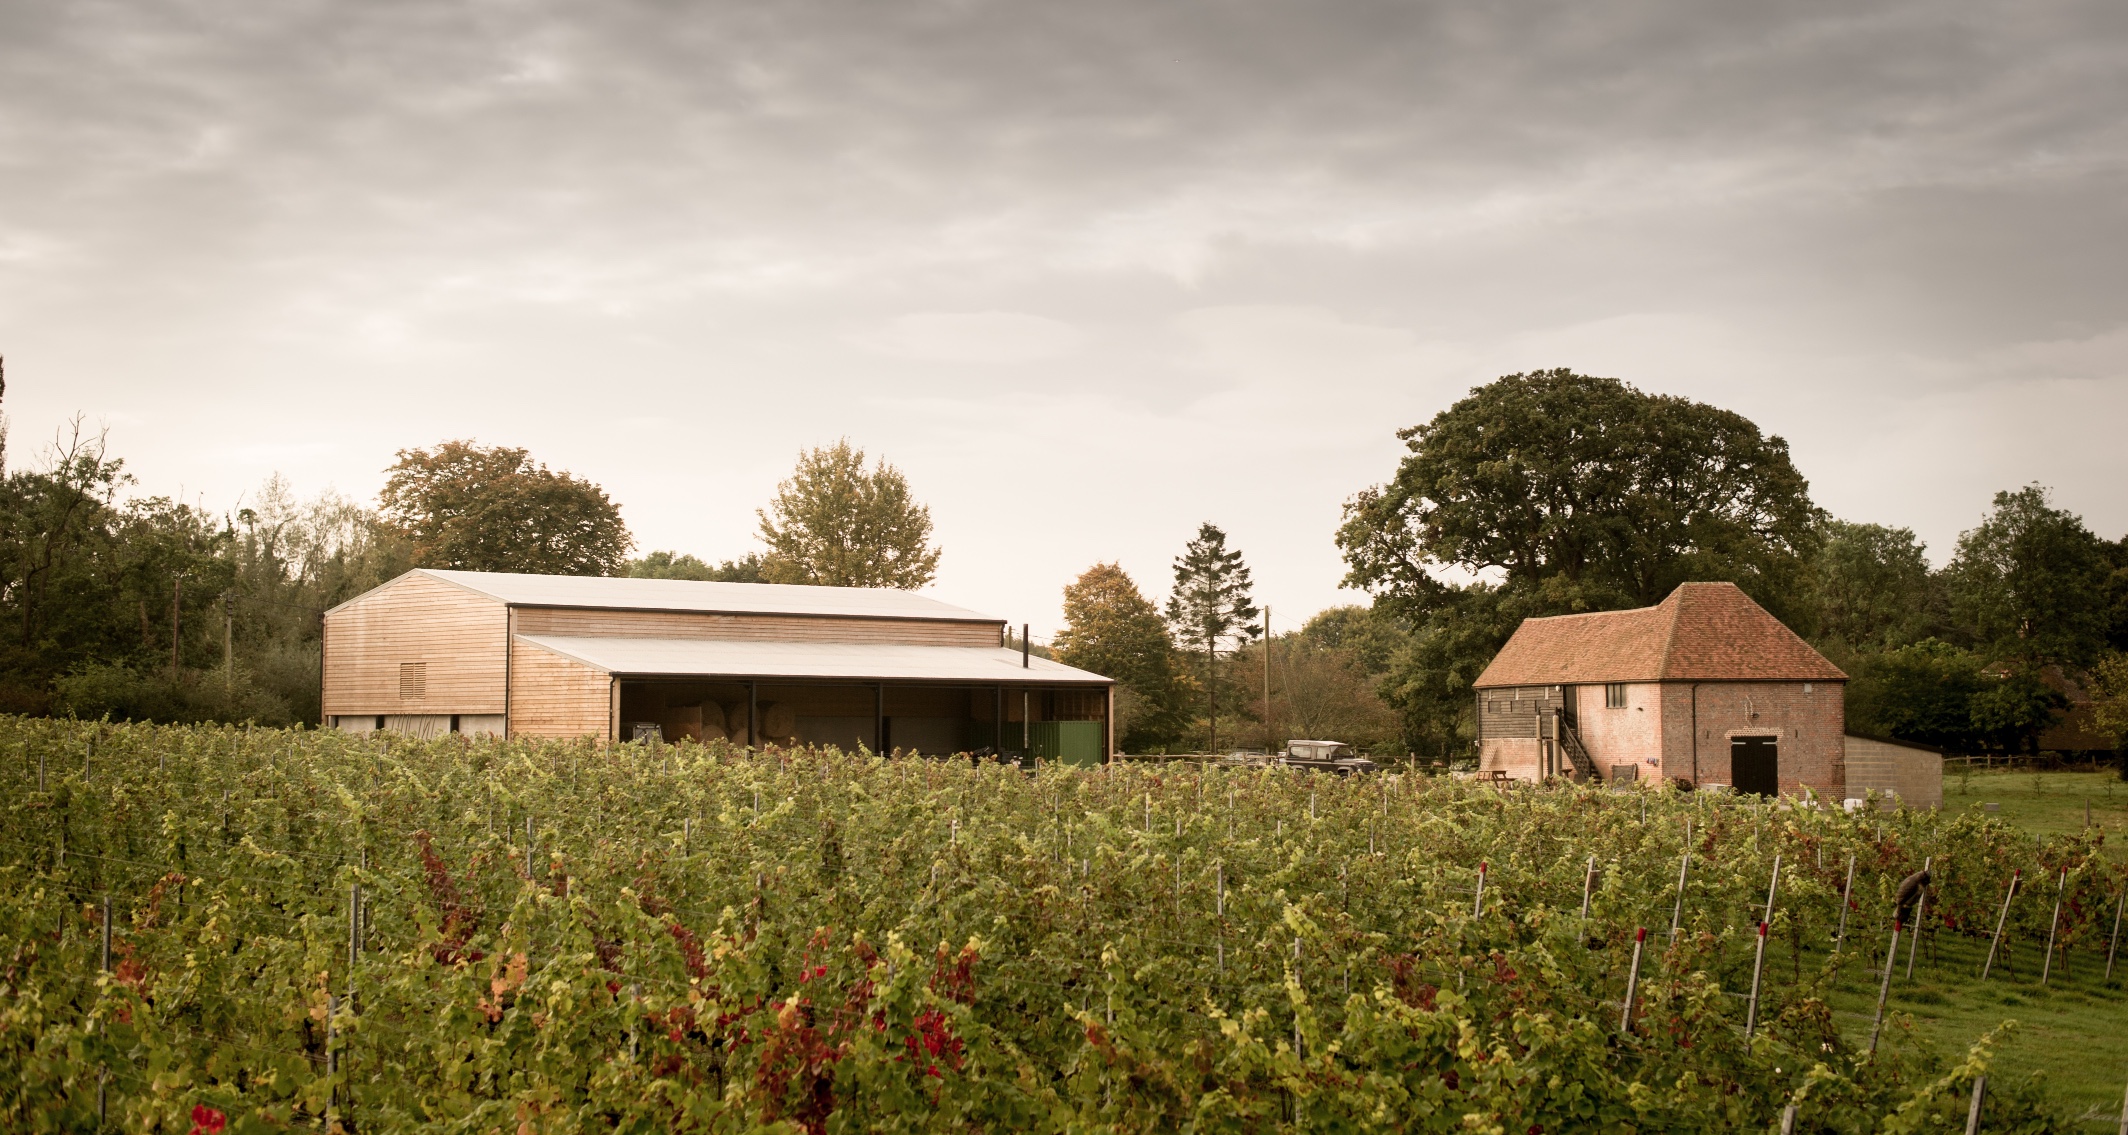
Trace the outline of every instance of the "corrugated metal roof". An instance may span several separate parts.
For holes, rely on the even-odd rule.
[[[421,574],[518,606],[937,620],[980,621],[1002,624],[1001,620],[915,593],[900,590],[657,579],[584,577],[427,569],[415,569]]]
[[[1526,619],[1474,683],[1475,688],[1653,681],[1847,680],[1845,674],[1731,583],[1690,582],[1679,585],[1659,606],[1631,610]]]
[[[896,644],[738,641],[684,639],[519,635],[519,639],[609,673],[650,676],[715,676],[807,679],[945,681],[986,685],[1001,684],[1111,683],[1108,678],[1036,656],[1023,669],[1019,651],[992,647],[951,647]]]

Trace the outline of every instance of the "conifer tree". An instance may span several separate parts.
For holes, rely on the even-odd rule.
[[[1207,521],[1174,562],[1175,582],[1165,613],[1179,641],[1192,648],[1205,651],[1205,681],[1208,703],[1209,751],[1216,750],[1216,660],[1220,642],[1232,640],[1237,646],[1253,639],[1259,632],[1255,622],[1260,612],[1251,599],[1252,578],[1239,550],[1227,550],[1225,533]]]

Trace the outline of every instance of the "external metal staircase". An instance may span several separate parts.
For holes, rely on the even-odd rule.
[[[1561,751],[1565,753],[1574,770],[1575,778],[1585,781],[1597,780],[1597,770],[1592,759],[1572,726],[1567,723],[1562,712],[1554,711],[1554,723],[1555,735]]]

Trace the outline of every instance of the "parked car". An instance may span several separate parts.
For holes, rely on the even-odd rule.
[[[1378,771],[1378,766],[1370,759],[1360,756],[1347,744],[1334,741],[1312,740],[1292,740],[1278,759],[1279,763],[1287,767],[1300,768],[1345,775]]]
[[[1235,750],[1220,758],[1221,763],[1229,766],[1247,768],[1284,767],[1329,772],[1338,775],[1379,771],[1376,762],[1357,754],[1350,745],[1341,742],[1312,740],[1293,740],[1280,752],[1271,755],[1260,750]]]

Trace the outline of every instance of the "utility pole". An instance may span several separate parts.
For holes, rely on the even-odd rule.
[[[1217,750],[1216,731],[1216,637],[1208,631],[1207,638],[1207,654],[1206,687],[1208,695],[1208,725],[1209,735],[1208,752],[1215,755]]]
[[[1264,714],[1266,733],[1266,752],[1271,753],[1275,747],[1275,732],[1271,695],[1271,607],[1267,604],[1264,609]]]
[[[181,614],[182,581],[185,573],[177,573],[173,578],[172,629],[172,675],[175,679],[180,672]]]
[[[231,592],[224,592],[223,601],[225,623],[224,646],[224,661],[225,689],[233,689],[233,604]]]

